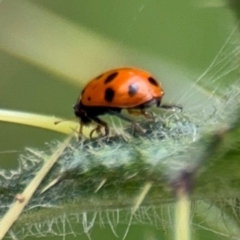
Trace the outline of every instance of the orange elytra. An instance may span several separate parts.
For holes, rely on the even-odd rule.
[[[87,124],[93,121],[97,123],[98,127],[91,132],[90,137],[91,137],[94,131],[99,131],[102,126],[105,128],[105,135],[109,135],[109,128],[106,122],[103,121],[97,116],[105,114],[112,114],[132,123],[139,129],[142,130],[141,127],[135,124],[133,120],[121,114],[121,109],[127,109],[129,113],[139,110],[139,114],[149,117],[149,113],[143,110],[155,104],[157,107],[172,108],[172,106],[166,106],[168,105],[161,106],[161,100],[164,94],[161,84],[149,73],[143,70],[135,68],[120,68],[105,72],[92,80],[85,86],[77,103],[74,107],[75,115],[80,118],[81,125],[80,130],[80,134],[82,131],[82,125]]]

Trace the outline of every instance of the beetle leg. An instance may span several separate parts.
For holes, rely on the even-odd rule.
[[[148,119],[154,120],[154,116],[152,112],[151,111],[147,111],[144,109],[134,109],[130,108],[132,109],[127,109],[128,113],[132,115],[138,116],[141,115]]]
[[[108,136],[109,134],[109,128],[107,124],[107,123],[96,117],[92,118],[92,120],[96,122],[97,124],[98,122],[98,126],[94,129],[92,130],[90,134],[90,138],[92,139],[92,136],[95,131],[97,131],[97,133],[100,133],[101,132],[101,128],[104,127],[105,132],[104,136]]]
[[[137,116],[141,115],[141,114],[138,109],[129,108],[128,110],[127,108],[128,113],[131,115]]]
[[[96,125],[98,126],[91,131],[89,137],[90,135],[90,139],[93,139],[93,133],[96,131],[99,135],[101,132],[101,130],[102,126],[100,125]]]
[[[135,122],[134,121],[133,119],[129,118],[126,116],[125,116],[119,112],[115,111],[113,111],[109,110],[109,113],[118,117],[126,121],[131,123],[137,130],[143,133],[144,133],[147,131],[144,129],[139,125]]]
[[[83,133],[83,124],[82,120],[80,120],[80,124],[78,136],[78,139],[79,141]]]
[[[171,105],[160,105],[159,108],[161,108],[174,111],[179,110],[181,112],[182,111],[182,107],[181,106]]]
[[[148,119],[154,120],[154,115],[151,111],[147,111],[143,109],[141,109],[141,112],[144,117]]]

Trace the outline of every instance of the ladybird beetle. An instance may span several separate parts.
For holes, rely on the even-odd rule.
[[[101,127],[105,127],[105,136],[109,134],[109,129],[108,124],[97,117],[100,115],[107,114],[112,114],[132,123],[137,128],[141,131],[145,131],[131,119],[121,114],[121,109],[126,109],[131,114],[143,115],[148,118],[151,117],[151,113],[144,110],[154,104],[158,107],[165,108],[172,108],[172,106],[160,105],[164,92],[159,82],[149,73],[143,70],[134,68],[120,68],[118,69],[108,71],[98,76],[89,82],[83,90],[77,103],[74,107],[75,114],[80,120],[81,125],[80,128],[80,133],[82,133],[82,125],[87,124],[93,121],[97,123],[98,125],[96,129],[92,130],[90,137],[91,138],[94,131],[100,131]]]

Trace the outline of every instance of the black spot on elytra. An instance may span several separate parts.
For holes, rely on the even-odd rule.
[[[131,97],[135,95],[138,91],[139,87],[136,83],[132,83],[134,84],[130,84],[128,88],[128,93],[130,97],[131,95]]]
[[[105,90],[105,94],[104,99],[108,102],[112,102],[113,99],[115,94],[114,90],[112,88],[108,88]]]
[[[91,97],[86,98],[89,100],[87,101],[91,101]]]
[[[118,72],[115,72],[111,74],[105,79],[104,84],[106,84],[114,80],[118,74]]]
[[[153,78],[151,77],[148,78],[149,83],[150,83],[155,86],[159,86],[158,82]]]

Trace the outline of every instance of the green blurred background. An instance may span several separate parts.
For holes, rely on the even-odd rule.
[[[175,0],[168,1],[160,0],[87,0],[34,0],[30,1],[2,0],[0,6],[0,108],[32,112],[69,118],[74,117],[72,107],[85,83],[103,71],[120,66],[137,66],[152,72],[162,83],[166,92],[166,101],[182,105],[186,110],[206,96],[200,94],[198,98],[187,98],[181,102],[181,95],[185,93],[186,89],[211,63],[236,25],[232,12],[225,6],[213,3],[210,8],[201,1]],[[57,139],[64,139],[63,135],[44,130],[4,123],[0,123],[1,140],[0,155],[0,164],[1,168],[17,166],[18,155],[22,153],[25,147],[44,149],[47,142]],[[164,239],[170,237],[150,226],[143,227],[139,225],[131,227],[128,239]],[[92,239],[115,239],[110,229],[101,230],[96,226],[97,230],[93,232]],[[199,231],[195,239],[219,239],[206,232]],[[80,239],[88,239],[85,235]],[[123,224],[122,231],[127,227]]]

